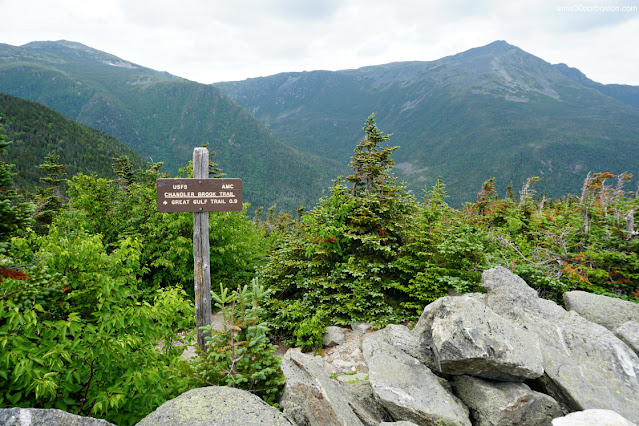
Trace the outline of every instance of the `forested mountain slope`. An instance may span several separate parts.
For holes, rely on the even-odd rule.
[[[444,177],[453,205],[475,200],[482,182],[494,176],[501,194],[510,182],[518,189],[528,177],[539,176],[545,178],[537,184],[537,189],[555,196],[578,192],[587,172],[638,173],[639,157],[630,153],[639,152],[639,111],[605,94],[574,81],[547,62],[503,41],[430,62],[404,62],[334,72],[322,71],[278,74],[274,76],[215,84],[266,124],[282,140],[292,145],[346,163],[361,132],[359,123],[373,111],[378,112],[377,121],[381,129],[393,134],[392,143],[401,147],[395,154],[396,172],[419,195],[424,185],[431,187],[438,176]]]
[[[0,123],[3,127],[3,132],[12,143],[1,157],[5,162],[16,165],[11,172],[15,173],[14,182],[18,188],[32,188],[38,184],[39,178],[44,175],[36,166],[45,162],[45,157],[50,153],[59,155],[61,164],[66,165],[67,176],[71,176],[79,172],[86,174],[95,174],[100,177],[116,177],[112,168],[113,158],[128,156],[135,168],[147,167],[140,156],[119,141],[103,132],[84,126],[53,110],[40,104],[12,96],[0,93]]]
[[[276,202],[280,207],[293,209],[302,203],[307,205],[315,202],[321,191],[337,173],[337,167],[330,162],[301,152],[279,141],[258,121],[248,112],[214,87],[197,83],[143,67],[77,43],[60,41],[56,42],[33,42],[20,47],[0,45],[0,92],[39,102],[83,124],[104,131],[120,140],[147,160],[165,162],[165,169],[175,174],[178,168],[186,165],[191,158],[193,148],[209,142],[211,150],[216,152],[215,160],[230,177],[242,178],[244,182],[244,199],[258,206],[269,206]]]

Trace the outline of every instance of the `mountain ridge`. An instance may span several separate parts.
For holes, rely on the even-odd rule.
[[[347,161],[359,136],[359,125],[370,112],[377,111],[379,128],[393,135],[389,144],[402,146],[394,154],[397,174],[416,193],[435,183],[437,176],[443,176],[455,205],[473,200],[483,181],[495,176],[503,191],[509,182],[517,187],[533,176],[548,177],[537,185],[539,191],[555,196],[578,192],[588,171],[637,172],[639,165],[625,154],[639,149],[639,117],[636,110],[607,95],[587,88],[567,77],[553,65],[502,40],[434,61],[397,62],[352,70],[287,73],[236,82],[227,82],[214,84],[250,111],[285,142],[342,162]]]
[[[256,207],[277,204],[281,208],[293,210],[300,204],[314,204],[328,181],[337,174],[338,166],[332,162],[303,152],[283,143],[242,107],[222,93],[218,88],[194,82],[143,67],[74,42],[33,42],[19,48],[0,44],[0,92],[41,103],[81,123],[108,133],[120,140],[147,159],[164,162],[166,170],[174,174],[191,160],[193,148],[208,143],[216,155],[214,159],[229,176],[242,178],[244,182],[244,198]],[[304,187],[298,182],[308,182]]]

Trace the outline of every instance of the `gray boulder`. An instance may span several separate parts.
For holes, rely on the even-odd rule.
[[[537,293],[519,277],[501,266],[483,272],[483,285],[488,291],[484,302],[496,313],[515,322],[536,334],[540,342],[545,374],[535,382],[541,391],[550,395],[570,411],[578,411],[593,408],[602,408],[614,411],[635,422],[639,421],[638,397],[639,391],[639,357],[607,329],[589,321],[574,312],[568,312],[553,302],[538,298]]]
[[[507,426],[511,425],[532,426],[550,426],[552,419],[564,415],[558,403],[549,396],[532,390],[526,385],[522,383],[504,382],[497,382],[464,375],[465,376],[454,376],[453,383],[456,395],[469,407],[471,418],[475,426]]]
[[[462,404],[460,400],[446,390],[442,385],[439,378],[435,375],[421,362],[384,341],[383,335],[370,335],[363,340],[363,352],[369,368],[369,379],[375,396],[395,421],[404,420],[413,422],[419,425],[453,425],[457,426],[470,425],[468,409]]]
[[[564,294],[564,303],[567,310],[576,312],[583,317],[590,321],[601,325],[611,330],[613,330],[628,321],[633,321],[639,323],[639,304],[616,298],[579,291],[571,291]]]
[[[455,375],[466,374],[497,380],[522,382],[527,379],[539,378],[543,373],[543,362],[537,336],[498,315],[480,301],[484,299],[474,295],[456,296],[443,297],[426,306],[415,328],[422,333],[422,338],[433,351],[437,369],[442,373]]]
[[[326,326],[325,333],[323,337],[323,341],[324,347],[331,347],[343,344],[345,341],[345,337],[346,329],[336,326]]]
[[[372,324],[371,324],[367,322],[354,322],[351,326],[352,331],[358,335],[362,335],[369,331],[372,327]]]
[[[570,413],[566,416],[557,418],[552,421],[552,426],[637,426],[622,416],[610,410],[598,409],[592,409],[588,410]]]
[[[632,321],[628,321],[615,328],[613,332],[616,336],[630,347],[635,353],[639,355],[639,322]]]
[[[7,426],[114,426],[113,424],[104,420],[80,416],[56,409],[17,408],[11,408],[7,409],[0,409],[0,425]]]
[[[299,425],[333,425],[356,426],[363,424],[350,406],[344,393],[338,383],[331,379],[323,366],[323,358],[290,351],[284,356],[281,367],[286,379],[286,385],[280,402],[280,406],[286,415]]]
[[[377,426],[382,422],[386,420],[390,420],[390,417],[380,404],[376,399],[369,381],[365,380],[350,384],[344,385],[343,389],[351,406],[364,425],[369,426]]]
[[[202,388],[193,389],[163,404],[139,422],[137,426],[169,426],[180,425],[199,426],[266,425],[289,426],[294,425],[283,414],[273,407],[268,405],[258,397],[246,391],[228,387],[211,386]]]
[[[420,336],[406,327],[407,326],[391,324],[382,329],[385,340],[390,344],[403,351],[412,357],[417,359],[426,365],[431,371],[436,370],[435,358],[431,349],[426,342],[420,338]]]

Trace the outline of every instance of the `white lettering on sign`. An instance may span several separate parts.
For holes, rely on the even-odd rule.
[[[222,189],[233,189],[233,184],[223,184],[222,187]]]

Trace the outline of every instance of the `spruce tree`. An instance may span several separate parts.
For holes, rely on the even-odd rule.
[[[279,248],[275,251],[263,272],[263,277],[274,292],[268,307],[269,315],[280,333],[294,336],[296,345],[311,346],[320,344],[323,328],[327,323],[349,325],[354,321],[371,321],[380,326],[392,322],[401,322],[415,315],[403,306],[409,298],[396,261],[405,242],[407,225],[417,208],[417,203],[402,185],[398,185],[392,173],[393,161],[390,154],[397,148],[383,145],[391,135],[384,135],[377,127],[372,114],[363,129],[366,135],[356,147],[350,163],[354,173],[345,179],[351,184],[349,188],[342,178],[338,178],[330,189],[330,196],[322,198],[316,207],[303,215],[299,228],[284,237]]]

